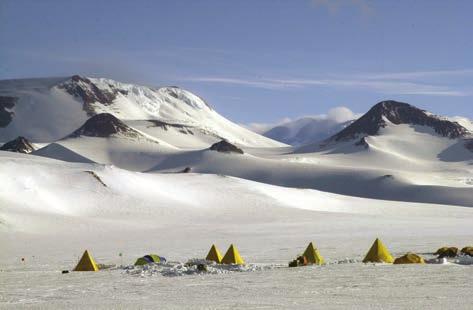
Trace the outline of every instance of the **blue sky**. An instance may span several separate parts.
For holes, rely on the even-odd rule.
[[[326,113],[331,107],[344,106],[357,113],[364,112],[377,102],[386,99],[402,100],[441,115],[473,117],[473,1],[450,1],[438,0],[420,1],[316,0],[254,0],[226,1],[222,0],[154,1],[68,1],[2,0],[0,4],[0,79],[82,74],[150,85],[179,85],[203,97],[222,114],[239,123],[276,122],[283,118]]]

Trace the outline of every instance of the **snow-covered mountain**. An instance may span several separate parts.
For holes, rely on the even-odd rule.
[[[101,113],[95,115],[90,118],[80,127],[65,137],[34,152],[32,154],[72,162],[94,162],[106,164],[113,164],[129,170],[144,170],[148,169],[158,162],[162,155],[180,151],[179,149],[167,143],[131,127],[111,114],[107,113]]]
[[[18,136],[24,136],[34,142],[52,142],[61,138],[74,131],[92,116],[103,113],[109,113],[134,128],[175,146],[185,148],[204,147],[224,139],[243,146],[262,147],[284,146],[283,144],[254,133],[228,120],[216,112],[201,98],[185,90],[175,87],[166,87],[156,88],[123,83],[108,79],[76,76],[66,78],[56,78],[13,80],[0,81],[0,141],[6,142]]]
[[[295,146],[299,146],[307,144],[319,142],[326,139],[344,128],[353,122],[353,120],[347,121],[339,122],[334,119],[310,117],[304,117],[299,119],[283,123],[272,128],[263,133],[263,135],[274,140]]]
[[[389,100],[381,102],[372,107],[368,112],[348,126],[322,143],[311,144],[298,148],[296,152],[312,152],[329,147],[333,147],[341,144],[345,142],[355,141],[354,145],[365,148],[369,147],[366,137],[371,137],[382,136],[385,131],[400,125],[405,125],[411,127],[415,132],[430,131],[431,136],[436,136],[445,138],[462,140],[472,134],[469,130],[457,122],[444,117],[437,116],[406,103]],[[407,142],[410,136],[405,134],[397,137]],[[411,141],[418,144],[420,141]]]

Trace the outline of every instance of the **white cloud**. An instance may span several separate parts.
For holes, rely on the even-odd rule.
[[[324,124],[323,126],[328,126],[334,123],[343,123],[347,121],[359,118],[363,114],[355,113],[347,107],[342,106],[338,106],[329,110],[326,114],[310,115],[306,115],[292,119],[288,117],[282,119],[273,123],[255,123],[243,124],[241,125],[249,129],[258,133],[263,133],[274,127],[282,125],[286,125],[293,126],[299,120],[307,118],[310,118]]]
[[[337,107],[330,109],[327,114],[327,119],[335,121],[337,123],[342,123],[359,117],[359,114],[356,114],[348,108],[346,107]]]

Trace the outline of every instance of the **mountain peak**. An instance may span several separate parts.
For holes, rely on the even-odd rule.
[[[375,105],[365,114],[360,118],[331,138],[336,141],[354,139],[361,135],[377,135],[380,129],[386,127],[389,121],[396,125],[405,124],[427,126],[433,128],[437,134],[453,139],[465,136],[469,133],[468,130],[459,124],[436,116],[409,104],[390,100],[380,102]]]
[[[69,137],[77,137],[81,136],[96,137],[109,137],[117,134],[125,136],[134,138],[139,136],[138,132],[124,123],[120,120],[111,114],[107,113],[102,113],[93,116],[86,121],[82,126],[72,133]]]
[[[19,136],[17,138],[6,143],[0,147],[0,150],[21,153],[28,154],[34,151],[35,149],[28,139],[24,138],[26,137]]]

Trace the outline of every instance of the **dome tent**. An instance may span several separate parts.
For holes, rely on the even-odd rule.
[[[142,257],[138,258],[134,265],[137,266],[141,266],[152,263],[162,263],[166,262],[166,259],[155,254],[149,254]]]

